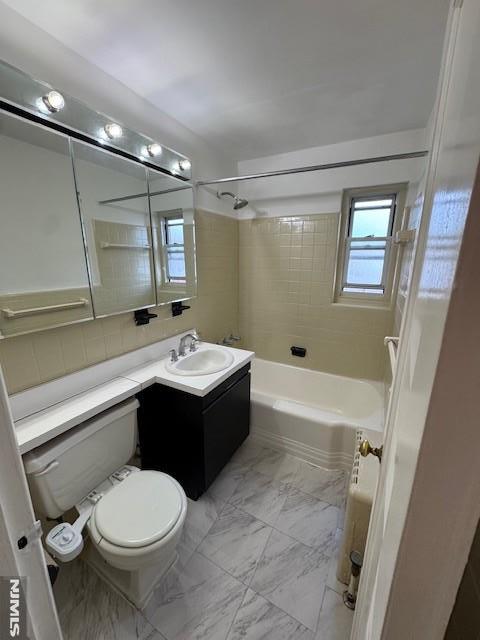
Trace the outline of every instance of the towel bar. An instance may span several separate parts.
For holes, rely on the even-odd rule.
[[[389,354],[391,369],[393,375],[395,370],[397,357],[397,352],[399,337],[387,336],[384,339],[385,346],[387,346]]]
[[[46,306],[16,310],[13,310],[9,308],[2,308],[1,310],[5,317],[12,319],[42,313],[58,311],[76,308],[88,305],[89,301],[86,299],[82,298],[77,301]]]

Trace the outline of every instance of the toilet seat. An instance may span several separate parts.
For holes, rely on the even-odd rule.
[[[98,534],[112,545],[127,548],[141,548],[162,540],[174,528],[180,517],[182,510],[182,496],[177,482],[166,474],[156,471],[140,471],[130,475],[120,482],[98,501],[92,513],[91,520]]]
[[[163,566],[165,562],[164,558],[172,558],[185,521],[187,510],[187,500],[181,485],[173,478],[161,472],[155,471],[143,471],[128,465],[112,475],[114,487],[110,480],[93,492],[98,496],[93,507],[88,498],[86,508],[90,514],[87,526],[92,543],[107,563],[116,568],[129,571],[135,571],[142,567],[150,567],[158,564]],[[162,506],[162,496],[168,496],[170,501],[169,508],[162,512],[167,515],[162,519],[158,512]],[[140,528],[133,522],[134,518],[141,520]],[[108,525],[108,513],[113,515],[112,523]],[[131,472],[126,478],[123,474],[124,469]],[[107,509],[100,509],[102,502],[107,505]],[[105,533],[116,541],[111,541],[106,537]],[[81,512],[82,504],[76,508]],[[119,482],[119,475],[125,478]],[[147,494],[153,499],[147,501]],[[110,496],[114,496],[112,500],[106,500]],[[139,495],[145,496],[139,501]],[[102,529],[97,526],[98,520]]]

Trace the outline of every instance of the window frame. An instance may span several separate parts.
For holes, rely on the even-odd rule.
[[[337,259],[334,290],[334,302],[341,304],[388,307],[391,303],[396,284],[397,260],[397,247],[394,242],[395,233],[399,228],[401,216],[404,207],[407,187],[405,183],[345,190],[343,194],[337,251]],[[364,238],[355,238],[350,235],[353,222],[354,204],[360,200],[393,198],[388,226],[389,235],[381,237],[372,237],[370,242],[385,242],[385,256],[381,281],[380,285],[351,284],[347,282],[348,264],[352,249],[348,247],[354,242],[360,242],[364,240],[368,244],[369,235]],[[359,291],[344,291],[345,286],[351,289],[359,289]],[[375,289],[384,291],[376,294]]]

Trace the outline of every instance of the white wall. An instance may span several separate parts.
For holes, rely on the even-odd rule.
[[[208,177],[220,175],[235,175],[237,166],[233,158],[227,157],[212,149],[206,141],[135,93],[126,86],[87,61],[7,6],[0,2],[0,56],[3,60],[83,101],[93,108],[106,113],[128,126],[146,134],[192,159],[194,177]],[[220,201],[206,189],[200,189],[197,198],[197,207],[231,215],[231,203]]]
[[[249,200],[251,206],[240,211],[240,218],[289,215],[299,214],[304,215],[339,211],[341,207],[341,198],[343,189],[402,182],[417,183],[425,165],[425,159],[409,159],[347,168],[267,178],[238,183],[238,193]],[[424,129],[401,132],[318,147],[314,147],[266,157],[238,162],[238,174],[243,175],[295,167],[342,161],[422,150],[427,148],[427,137]],[[228,185],[222,185],[226,190]]]

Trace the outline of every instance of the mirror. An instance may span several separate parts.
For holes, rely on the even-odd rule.
[[[73,147],[74,166],[80,209],[84,227],[90,271],[95,316],[99,317],[156,305],[153,268],[153,257],[146,172],[142,165],[75,140]]]
[[[153,242],[155,262],[156,289],[157,301],[159,305],[188,299],[196,296],[196,271],[195,248],[194,213],[193,191],[192,187],[179,180],[170,177],[150,169],[148,175]]]
[[[189,299],[196,296],[196,272],[193,187],[183,180],[169,176],[131,160],[69,137],[23,118],[0,111],[0,185],[2,196],[0,247],[0,337],[21,334],[70,323]]]
[[[68,138],[43,127],[0,111],[0,187],[2,199],[0,245],[0,330],[3,336],[15,335],[87,319],[93,317],[86,262],[69,148]]]

